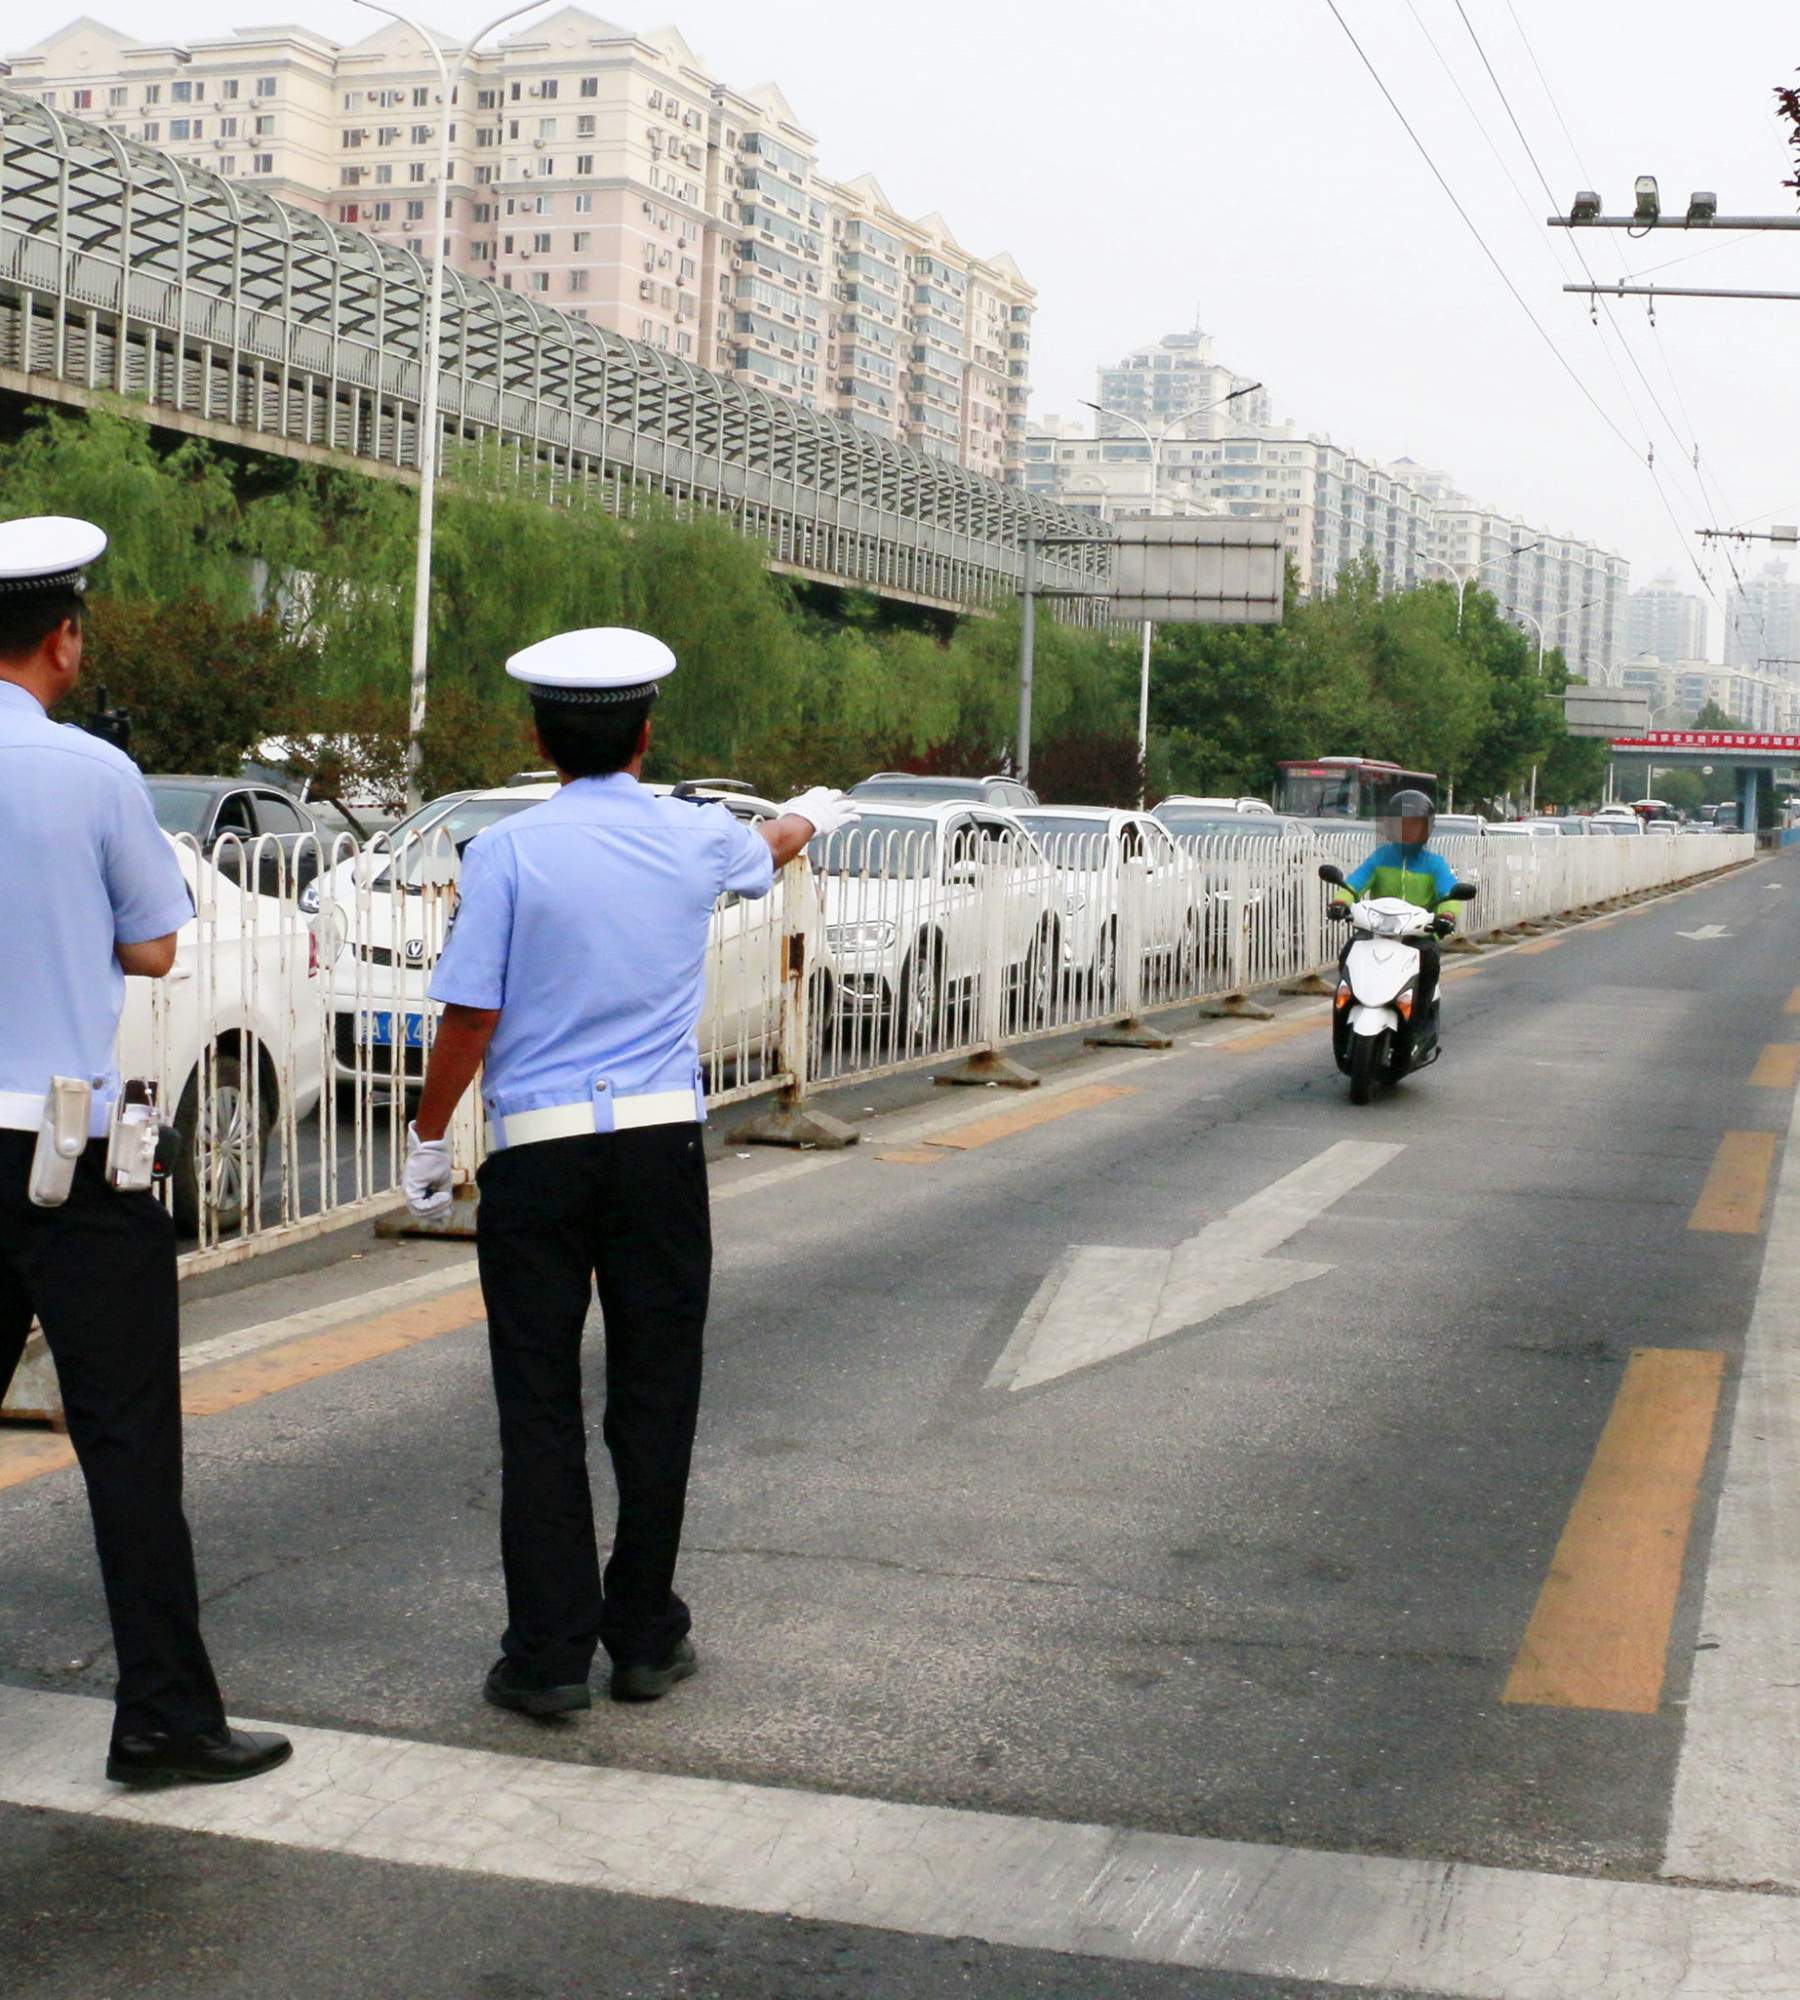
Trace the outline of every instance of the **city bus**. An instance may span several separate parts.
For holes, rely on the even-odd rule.
[[[1329,756],[1278,762],[1275,807],[1281,813],[1319,822],[1373,824],[1380,816],[1389,797],[1399,789],[1418,789],[1437,802],[1437,781],[1433,774],[1411,771],[1391,762],[1356,756]]]

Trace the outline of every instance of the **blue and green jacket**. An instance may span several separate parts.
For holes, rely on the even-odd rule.
[[[1346,886],[1338,891],[1336,900],[1349,902],[1364,896],[1401,898],[1437,915],[1458,878],[1448,863],[1429,848],[1391,843],[1382,846],[1346,878]]]

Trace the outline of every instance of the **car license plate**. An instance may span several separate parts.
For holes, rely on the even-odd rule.
[[[395,1015],[389,1011],[383,1010],[365,1014],[362,1018],[362,1039],[376,1046],[386,1047],[393,1046],[396,1040]],[[422,1014],[409,1012],[399,1017],[404,1046],[413,1049],[423,1049],[425,1036],[425,1019]]]

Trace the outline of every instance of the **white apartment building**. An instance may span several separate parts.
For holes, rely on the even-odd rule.
[[[1650,584],[1629,594],[1627,648],[1629,659],[1653,658],[1665,662],[1705,661],[1709,653],[1707,604],[1703,598],[1680,589],[1673,570],[1658,575]]]
[[[1720,666],[1704,661],[1678,663],[1672,672],[1675,726],[1692,721],[1709,701],[1715,704],[1737,724],[1748,731],[1794,733],[1800,725],[1800,692],[1791,681],[1776,675]]]
[[[62,112],[171,153],[185,166],[244,183],[428,257],[440,122],[447,117],[451,164],[446,213],[449,264],[693,363],[997,476],[1016,476],[1023,455],[1034,291],[1008,256],[976,257],[962,249],[941,217],[900,218],[870,177],[837,185],[819,173],[816,142],[773,83],[742,91],[711,75],[673,27],[639,35],[571,5],[521,28],[473,60],[455,101],[444,107],[431,54],[412,30],[393,22],[346,46],[304,28],[249,28],[183,45],[146,43],[84,15],[3,65],[11,84]]]
[[[1251,387],[1252,378],[1233,371],[1214,359],[1212,336],[1196,328],[1192,332],[1174,333],[1128,354],[1116,365],[1098,369],[1095,401],[1102,407],[1095,426],[1101,437],[1137,435],[1132,424],[1119,421],[1120,416],[1134,418],[1159,436],[1177,418],[1192,412],[1192,422],[1175,426],[1175,435],[1205,439],[1219,434],[1220,427],[1263,425],[1271,420],[1268,391]],[[1226,397],[1236,394],[1228,409],[1220,409]]]
[[[1800,584],[1792,580],[1787,561],[1777,558],[1735,583],[1725,598],[1725,664],[1754,670],[1763,661],[1793,662],[1789,671],[1800,673]]]

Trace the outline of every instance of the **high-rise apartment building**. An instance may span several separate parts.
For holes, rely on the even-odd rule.
[[[1630,593],[1628,627],[1628,656],[1634,660],[1651,657],[1663,662],[1704,661],[1708,655],[1708,610],[1704,599],[1680,589],[1673,571],[1661,574],[1648,585]]]
[[[1160,451],[1152,509],[1150,447],[1140,438],[1091,434],[1078,425],[1047,418],[1026,439],[1024,481],[1028,489],[1107,520],[1157,512],[1279,521],[1303,592],[1328,591],[1348,563],[1372,558],[1384,588],[1397,590],[1464,575],[1495,596],[1504,616],[1541,623],[1548,647],[1561,646],[1573,671],[1596,680],[1609,677],[1624,659],[1628,563],[1591,543],[1479,506],[1457,490],[1447,474],[1405,459],[1384,466],[1317,435],[1303,436],[1289,426],[1233,427],[1206,441],[1166,443]]]
[[[1216,436],[1225,427],[1267,424],[1271,415],[1268,392],[1214,359],[1212,336],[1198,330],[1168,335],[1125,356],[1117,365],[1098,369],[1095,401],[1102,407],[1095,424],[1100,437],[1137,435],[1132,425],[1118,421],[1114,413],[1135,419],[1159,435],[1179,416],[1191,413],[1192,422],[1176,426],[1176,434],[1196,439]]]
[[[1765,662],[1783,663],[1777,672],[1800,675],[1800,585],[1792,579],[1787,562],[1778,558],[1735,583],[1724,599],[1725,664],[1755,670]]]
[[[449,121],[448,264],[698,365],[996,476],[1016,476],[1023,454],[1035,292],[1009,257],[966,253],[941,217],[899,217],[871,177],[837,184],[819,172],[816,142],[773,83],[742,91],[711,75],[674,28],[639,35],[570,5],[474,56],[452,104],[444,107],[431,54],[412,30],[393,22],[346,46],[305,28],[248,28],[182,45],[143,42],[84,15],[8,62],[9,83],[59,111],[172,154],[182,166],[248,185],[428,258],[441,120]]]

